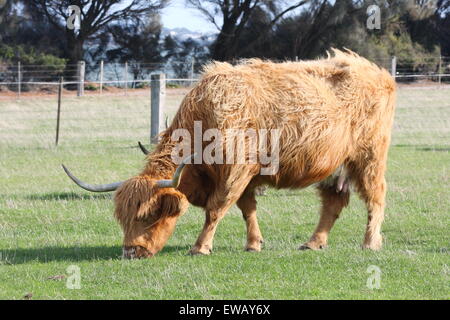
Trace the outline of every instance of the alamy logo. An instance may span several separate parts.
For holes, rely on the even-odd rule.
[[[79,6],[75,5],[71,5],[68,7],[69,15],[69,16],[66,22],[67,26],[68,29],[71,30],[80,29],[81,19],[81,10]]]
[[[381,10],[379,6],[377,5],[371,5],[367,8],[367,12],[366,10],[368,16],[367,23],[366,22],[367,29],[372,30],[376,29],[379,30],[381,29]]]
[[[71,265],[67,267],[66,271],[69,275],[67,278],[66,283],[66,287],[69,289],[81,289],[81,274],[80,267],[76,265]]]
[[[190,131],[186,129],[178,129],[174,130],[171,136],[171,140],[176,143],[171,155],[172,161],[176,164],[180,164],[187,155],[191,154],[191,148],[194,147],[194,151],[197,155],[194,159],[194,164],[261,164],[260,175],[273,175],[277,173],[279,168],[279,142],[281,134],[280,129],[227,129],[222,131],[215,128],[208,129],[203,132],[202,121],[194,121],[194,137],[192,137]]]
[[[367,288],[372,289],[370,290],[376,289],[380,289],[381,287],[381,270],[378,266],[372,265],[371,265],[367,268],[366,272],[370,274],[370,275],[367,280],[366,284]]]

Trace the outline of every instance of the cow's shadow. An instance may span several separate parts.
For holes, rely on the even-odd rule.
[[[51,246],[36,248],[13,248],[0,250],[0,265],[14,265],[25,264],[31,262],[46,263],[62,261],[69,263],[71,262],[75,262],[107,260],[122,260],[122,248],[119,244],[112,246],[73,246],[67,247]],[[187,253],[189,246],[167,246],[155,257],[176,252],[182,254]]]
[[[103,194],[105,193],[99,194],[81,193],[69,192],[50,192],[52,193],[32,194],[25,197],[28,200],[48,200],[52,201],[67,200],[85,200],[106,199],[112,199],[112,194]]]
[[[395,144],[397,145],[393,145],[393,147],[404,148],[408,148],[420,151],[431,152],[450,152],[450,148],[446,146],[432,146],[408,144]]]

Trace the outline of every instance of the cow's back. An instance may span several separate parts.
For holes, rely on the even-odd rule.
[[[228,129],[257,129],[280,130],[279,150],[280,169],[276,181],[286,181],[286,186],[295,186],[297,181],[304,180],[308,184],[327,177],[357,149],[362,136],[367,135],[368,127],[377,127],[371,120],[380,121],[379,113],[386,113],[384,100],[395,89],[395,85],[387,73],[359,56],[336,51],[335,58],[314,61],[274,63],[253,59],[234,67],[227,63],[213,63],[207,67],[201,80],[186,96],[172,125],[172,129],[181,127],[193,132],[193,121],[201,121],[203,130],[214,128],[224,132]],[[304,185],[299,182],[297,186]]]

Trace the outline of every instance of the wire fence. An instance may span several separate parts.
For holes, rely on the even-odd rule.
[[[65,89],[61,90],[60,100],[58,97],[59,84],[54,85],[55,94],[49,95],[37,95],[34,91],[23,95],[32,94],[34,98],[17,99],[0,99],[0,145],[13,148],[22,147],[45,148],[53,148],[56,144],[60,148],[69,148],[73,150],[80,148],[94,148],[100,145],[107,145],[112,148],[127,149],[131,146],[137,148],[138,140],[147,145],[151,142],[152,122],[155,117],[160,119],[159,128],[164,129],[173,119],[183,99],[189,90],[189,85],[192,81],[176,80],[184,83],[178,87],[167,86],[165,93],[165,98],[159,109],[159,114],[152,112],[152,101],[151,88],[129,90],[127,94],[120,88],[111,87],[101,95],[87,92],[83,98],[78,97],[74,91]]]
[[[61,99],[52,96],[18,100],[14,99],[0,100],[0,145],[15,148],[53,148],[58,143],[59,147],[75,150],[79,148],[96,149],[100,144],[119,149],[137,148],[137,140],[147,145],[151,142],[152,120],[155,116],[152,107],[151,89],[129,90],[126,96],[121,88],[114,92],[103,95],[88,95],[81,99],[71,90],[61,90]],[[439,87],[400,86],[399,90],[392,144],[399,146],[410,146],[428,148],[443,148],[449,151],[450,142],[450,85]],[[164,102],[159,110],[159,127],[163,129],[171,123],[183,99],[188,92],[191,81],[178,80],[184,85],[174,88],[166,87]]]
[[[106,64],[102,61],[96,64],[87,64],[82,60],[78,64],[58,65],[22,65],[20,62],[14,65],[10,65],[0,64],[0,94],[8,91],[17,92],[19,95],[24,92],[35,91],[48,91],[51,87],[58,84],[60,77],[64,79],[65,85],[71,86],[72,90],[78,84],[83,86],[83,88],[91,91],[102,90],[104,86],[113,86],[117,88],[131,89],[144,87],[149,85],[150,75],[156,73],[166,73],[171,79],[176,80],[194,79],[197,71],[201,68],[201,64],[196,63],[194,59],[186,61],[171,61],[167,63],[140,63],[136,62],[114,63],[108,63]]]
[[[122,70],[130,70],[130,65],[99,65],[100,70],[87,66],[85,75],[81,80],[77,78],[80,72],[80,65],[60,66],[19,66],[0,66],[0,145],[19,146],[51,147],[55,145],[75,147],[96,146],[100,143],[106,143],[112,147],[136,146],[137,141],[150,144],[151,138],[152,122],[155,115],[152,104],[152,75],[172,69],[166,65],[147,65],[140,78],[135,78],[131,71],[127,75]],[[442,57],[435,61],[425,61],[421,64],[413,63],[400,63],[395,59],[379,61],[379,65],[388,69],[396,78],[399,83],[404,83],[400,87],[393,138],[393,145],[436,146],[449,146],[450,140],[450,63],[449,57]],[[169,72],[163,81],[165,90],[165,98],[158,115],[160,129],[171,122],[182,100],[194,83],[198,80],[197,67],[192,62],[186,74]],[[82,87],[81,93],[85,98],[77,98]]]
[[[151,74],[158,73],[163,73],[167,75],[167,86],[172,87],[188,86],[197,80],[198,74],[203,65],[193,60],[183,61],[172,61],[165,63],[141,63],[137,62],[111,63],[106,64],[102,61],[95,64],[88,64],[81,62],[77,64],[59,65],[23,65],[19,63],[12,65],[0,64],[0,97],[6,98],[21,96],[34,96],[26,93],[55,94],[60,78],[64,78],[64,89],[77,90],[77,95],[91,94],[96,93],[102,94],[106,92],[116,94],[120,88],[126,94],[131,93],[136,89],[149,88]],[[389,59],[380,59],[374,62],[389,70],[399,83],[437,85],[450,84],[450,57],[439,57],[421,60],[405,61],[393,57]]]
[[[413,61],[402,61],[393,56],[389,61],[384,60],[375,62],[379,65],[391,71],[391,74],[396,78],[397,82],[414,82],[426,80],[427,81],[436,82],[439,84],[450,81],[450,57],[446,57],[440,56],[440,57],[421,59]]]

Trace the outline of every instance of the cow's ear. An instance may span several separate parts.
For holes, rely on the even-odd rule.
[[[159,209],[161,213],[161,215],[166,216],[172,216],[179,215],[181,211],[181,195],[174,193],[167,193],[160,196],[160,202]]]

